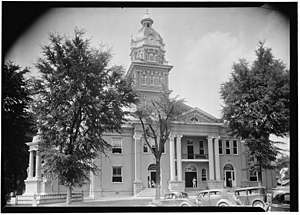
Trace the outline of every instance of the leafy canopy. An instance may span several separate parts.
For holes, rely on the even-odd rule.
[[[251,67],[245,59],[242,59],[233,65],[233,69],[232,76],[228,82],[224,83],[221,87],[221,96],[225,104],[223,108],[223,118],[228,122],[229,128],[231,134],[246,140],[247,145],[249,149],[249,156],[256,159],[256,164],[251,166],[262,168],[271,168],[270,161],[274,161],[279,150],[269,138],[270,134],[283,137],[289,135],[290,105],[290,96],[289,73],[282,61],[274,59],[270,48],[265,47],[263,42],[259,42],[256,52],[256,59]]]
[[[57,34],[50,34],[50,45],[43,46],[43,58],[38,59],[37,67],[42,75],[41,79],[36,81],[36,88],[37,94],[33,109],[38,117],[38,125],[43,142],[42,147],[45,174],[55,177],[58,176],[60,183],[66,186],[81,186],[85,180],[89,180],[88,175],[90,170],[97,174],[98,168],[93,161],[101,151],[103,154],[111,146],[102,138],[103,132],[122,132],[121,126],[126,121],[125,116],[129,113],[122,111],[136,101],[136,96],[132,88],[130,81],[125,80],[123,75],[124,69],[120,66],[108,66],[112,56],[109,51],[91,48],[88,40],[84,39],[84,31],[76,29],[73,38],[63,37]]]
[[[144,132],[144,138],[151,150],[155,157],[160,157],[165,143],[169,138],[171,130],[172,122],[176,121],[184,109],[184,100],[176,98],[170,98],[168,93],[164,92],[159,98],[148,103],[144,106],[140,105],[137,110],[135,114],[140,121]],[[153,151],[149,142],[150,138],[154,140],[156,151]]]
[[[29,89],[30,81],[25,79],[24,75],[28,72],[27,68],[23,69],[11,62],[3,63],[2,76],[2,155],[3,175],[4,179],[3,194],[6,196],[1,200],[5,201],[3,204],[4,206],[11,191],[18,194],[22,194],[25,185],[24,182],[26,178],[26,172],[28,161],[28,148],[24,142],[28,142],[33,122],[32,118],[28,111],[29,102],[31,102]]]

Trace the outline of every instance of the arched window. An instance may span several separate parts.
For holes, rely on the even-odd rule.
[[[197,172],[197,169],[195,165],[194,164],[190,164],[185,167],[185,172]]]
[[[224,166],[224,171],[226,170],[230,170],[228,171],[233,170],[235,169],[231,166],[233,165],[227,164]]]
[[[155,171],[156,171],[156,164],[150,164],[148,168],[148,171],[152,171],[150,170]]]
[[[206,169],[202,169],[202,173],[201,171],[202,175],[202,181],[207,181],[207,173]]]

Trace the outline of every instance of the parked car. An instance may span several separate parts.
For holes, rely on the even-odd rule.
[[[194,206],[194,201],[190,199],[187,193],[183,192],[171,192],[165,195],[163,200],[155,200],[151,202],[148,206],[169,206],[173,207],[178,206],[182,207],[189,206]]]
[[[287,187],[281,187],[275,188],[272,190],[271,201],[267,208],[265,209],[268,211],[290,211],[290,190],[289,186],[285,186]]]
[[[242,188],[236,189],[234,193],[235,193],[236,198],[240,200],[243,205],[250,205],[254,207],[259,207],[264,208],[267,201],[267,195],[266,188],[264,187],[244,187],[246,188]]]
[[[196,198],[195,201],[195,205],[200,206],[220,206],[218,207],[227,206],[240,206],[242,205],[241,201],[236,198],[233,194],[229,193],[229,191],[224,189],[213,189],[209,190],[205,190],[198,193]]]

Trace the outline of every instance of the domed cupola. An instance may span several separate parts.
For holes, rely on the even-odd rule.
[[[171,90],[169,90],[169,73],[173,66],[169,65],[165,58],[165,54],[164,43],[162,38],[158,32],[154,30],[152,26],[154,22],[147,10],[141,20],[142,27],[138,31],[135,37],[131,36],[131,45],[130,49],[131,63],[126,75],[128,77],[133,81],[133,85],[135,89],[141,100],[140,105],[144,105],[149,102],[160,97],[163,92],[171,93]]]
[[[147,62],[155,64],[167,64],[167,61],[165,59],[165,45],[162,38],[158,32],[152,27],[153,22],[154,22],[152,18],[150,16],[148,11],[146,9],[146,14],[142,17],[141,22],[142,26],[138,31],[136,35],[136,36],[131,38],[131,50],[130,54],[132,61],[138,61]]]

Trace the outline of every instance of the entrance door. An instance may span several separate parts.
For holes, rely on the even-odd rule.
[[[224,178],[224,186],[227,187],[236,187],[235,171],[232,165],[230,164],[226,164],[223,170]]]
[[[185,172],[185,181],[186,187],[193,187],[193,178],[195,177],[197,180],[197,172]],[[196,188],[197,186],[197,181],[196,183]]]
[[[230,171],[226,171],[225,173],[226,175],[226,187],[232,187],[232,183],[231,172]]]
[[[188,155],[188,159],[193,159],[194,158],[194,154],[193,145],[188,145],[187,148]]]
[[[155,171],[151,171],[150,176],[151,179],[149,180],[154,181],[155,184],[156,182],[156,172]]]

